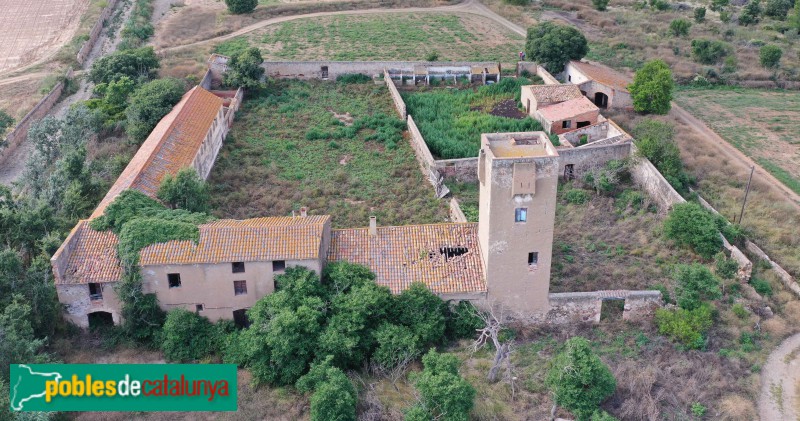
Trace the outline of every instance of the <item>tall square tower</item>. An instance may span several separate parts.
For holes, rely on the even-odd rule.
[[[489,301],[500,303],[519,313],[526,314],[544,312],[550,307],[548,299],[559,162],[558,153],[544,132],[482,134],[478,168],[480,187],[480,199],[478,232],[480,248],[485,270]]]

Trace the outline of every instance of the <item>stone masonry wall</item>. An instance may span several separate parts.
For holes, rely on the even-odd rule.
[[[412,75],[414,66],[418,65],[433,66],[450,66],[454,67],[465,66],[495,66],[498,62],[436,62],[414,61],[355,61],[351,62],[333,61],[265,61],[262,65],[268,78],[315,79],[322,79],[322,66],[327,67],[327,79],[334,80],[340,75],[347,74],[364,74],[370,76],[383,74],[385,70],[401,70]]]
[[[389,90],[392,99],[397,110],[399,114],[402,119],[406,120],[408,116],[405,103],[390,76],[389,75],[388,71],[384,70],[384,80]]]
[[[612,291],[578,292],[570,293],[549,293],[550,309],[547,314],[540,317],[540,322],[560,324],[580,322],[587,323],[598,323],[600,319],[603,300],[625,300],[623,315],[623,320],[639,320],[647,318],[653,315],[656,309],[660,308],[663,304],[661,292],[649,290],[640,291],[616,290]]]
[[[685,200],[667,181],[647,158],[638,155],[635,145],[631,144],[631,154],[637,161],[635,165],[631,170],[632,177],[637,184],[648,193],[653,200],[657,203],[661,210],[665,212],[672,208],[674,204],[686,202]]]
[[[80,65],[83,65],[86,59],[93,49],[95,44],[113,11],[117,3],[117,0],[109,0],[106,6],[102,12],[98,20],[90,32],[88,40],[83,45],[78,52],[76,57],[77,61]]]

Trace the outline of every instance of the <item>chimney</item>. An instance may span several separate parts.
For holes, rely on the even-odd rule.
[[[306,217],[307,215],[307,208],[305,207],[301,207],[300,209],[300,213],[301,217]]]
[[[377,224],[376,217],[374,216],[370,216],[369,221],[369,235],[373,237],[377,236]]]

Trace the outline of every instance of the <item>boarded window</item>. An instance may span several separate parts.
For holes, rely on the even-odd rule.
[[[169,288],[173,288],[180,287],[181,285],[181,278],[180,274],[177,273],[167,274]]]
[[[273,272],[281,272],[285,270],[286,266],[286,262],[282,260],[278,261],[273,261],[272,264],[273,268]]]
[[[242,280],[240,281],[233,281],[234,285],[234,294],[237,295],[245,295],[247,294],[247,290],[246,281]]]
[[[534,162],[524,163],[518,163],[513,163],[513,178],[512,195],[531,195],[535,194],[536,174],[536,167]]]
[[[527,220],[527,208],[516,208],[515,211],[515,222],[526,222]]]
[[[232,273],[244,273],[245,271],[245,266],[244,262],[233,262],[232,265]]]

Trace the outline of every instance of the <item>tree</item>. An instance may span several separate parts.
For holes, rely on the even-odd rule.
[[[673,187],[680,192],[684,191],[691,180],[683,168],[679,149],[673,140],[674,134],[674,128],[671,124],[652,119],[645,119],[633,129],[633,134],[639,154],[649,159]]]
[[[677,265],[674,277],[677,282],[675,293],[678,305],[687,310],[693,310],[699,307],[703,301],[717,299],[722,296],[719,279],[705,266],[695,263],[690,265]]]
[[[796,30],[800,32],[800,1],[795,0],[794,7],[789,17],[789,22],[792,27]]]
[[[713,0],[711,1],[711,5],[710,7],[712,11],[716,11],[718,12],[724,9],[729,4],[730,0]]]
[[[566,63],[571,60],[579,60],[588,53],[588,42],[582,33],[574,27],[556,24],[548,21],[538,24],[528,29],[525,50],[530,59],[539,63],[549,71],[553,73],[558,73],[564,70]]]
[[[197,314],[181,308],[168,311],[163,329],[161,348],[167,361],[184,362],[194,361],[209,355],[213,350],[213,343],[210,339],[213,335],[213,326],[208,319]]]
[[[472,352],[476,352],[491,342],[495,350],[495,355],[493,364],[488,373],[487,378],[490,382],[496,382],[498,373],[501,368],[505,367],[505,378],[511,385],[513,395],[515,386],[513,380],[514,377],[510,357],[513,345],[513,341],[502,341],[501,336],[503,330],[506,329],[507,319],[507,314],[505,314],[502,307],[493,305],[489,312],[476,313],[483,320],[483,327],[478,330],[478,337],[471,347]]]
[[[300,391],[306,393],[314,391],[311,400],[311,421],[326,421],[330,420],[347,421],[356,419],[356,405],[357,395],[355,389],[350,381],[342,371],[332,365],[333,356],[329,356],[320,362],[312,365],[308,373],[299,379],[296,384],[296,388]]]
[[[744,8],[738,19],[739,24],[745,26],[757,24],[759,21],[759,17],[761,13],[760,0],[751,0]]]
[[[425,284],[416,282],[396,297],[393,316],[389,319],[409,328],[414,334],[420,349],[431,345],[440,343],[443,339],[446,325],[446,304],[437,296],[430,291]]]
[[[225,2],[229,11],[234,14],[239,14],[250,13],[255,9],[258,4],[258,0],[225,0]]]
[[[677,37],[684,36],[688,35],[691,24],[692,23],[685,19],[675,19],[671,21],[669,29],[673,36]]]
[[[552,365],[546,376],[545,383],[554,395],[555,404],[570,410],[579,420],[588,420],[602,402],[615,392],[616,384],[615,378],[607,366],[592,352],[590,342],[580,337],[574,337],[566,342],[563,349],[553,360]]]
[[[635,112],[645,113],[667,114],[671,107],[672,95],[675,87],[671,71],[668,65],[660,59],[648,61],[640,70],[638,70],[635,74],[633,83],[628,87],[632,97]]]
[[[698,204],[690,202],[675,204],[664,223],[664,233],[666,237],[675,241],[680,245],[688,245],[698,254],[707,259],[711,258],[722,248],[722,240],[716,226],[714,219],[709,212],[704,209]]]
[[[782,49],[774,45],[766,45],[761,47],[760,52],[760,62],[763,67],[773,69],[778,67],[782,56]]]
[[[210,208],[210,195],[207,184],[204,180],[200,178],[195,169],[187,167],[180,169],[174,177],[170,174],[166,174],[162,180],[157,193],[158,198],[173,209],[179,208],[192,212],[200,212],[207,213]]]
[[[144,141],[157,124],[173,107],[181,98],[184,92],[183,83],[176,79],[167,78],[152,81],[144,84],[130,95],[130,104],[126,111],[127,122],[126,131],[131,140],[137,143]]]
[[[406,371],[409,364],[419,356],[420,352],[416,339],[412,331],[406,327],[384,322],[375,332],[374,336],[377,343],[377,347],[374,352],[372,358],[372,367],[391,381],[393,386],[397,389],[396,382]]]
[[[726,43],[716,40],[700,39],[696,39],[691,41],[692,53],[695,60],[702,64],[716,64],[730,53],[730,46]]]
[[[163,310],[159,307],[157,298],[155,294],[145,294],[142,289],[142,282],[140,272],[127,270],[121,281],[114,287],[119,299],[123,304],[121,313],[123,319],[122,330],[126,337],[137,343],[146,345],[157,346],[163,324],[166,316]]]
[[[415,379],[415,387],[419,394],[420,400],[416,407],[412,407],[406,415],[406,420],[427,419],[433,419],[445,421],[465,421],[469,419],[469,414],[474,404],[475,389],[457,373],[460,362],[455,356],[448,354],[440,354],[432,349],[422,358],[424,369]],[[427,418],[420,418],[425,414]]]
[[[701,23],[705,21],[706,9],[705,7],[698,7],[694,9],[694,19],[696,23]]]
[[[258,88],[262,86],[261,78],[263,77],[265,70],[261,65],[264,61],[258,48],[254,47],[234,54],[228,61],[228,69],[224,74],[223,81],[226,86],[247,88]]]
[[[793,3],[791,0],[767,0],[766,6],[764,10],[764,14],[778,20],[783,20],[787,18],[788,12],[792,9]]]
[[[592,0],[592,2],[596,10],[600,11],[604,11],[607,10],[607,5],[608,7],[609,0]]]
[[[45,362],[46,356],[38,354],[47,341],[43,339],[36,339],[30,322],[31,308],[20,294],[15,294],[11,301],[0,315],[0,380],[9,381],[10,364],[17,363],[38,363]]]
[[[3,110],[0,110],[0,134],[3,134],[6,130],[14,124],[14,119],[8,114]]]
[[[103,83],[108,83],[119,79],[124,76],[128,76],[132,80],[150,79],[155,75],[155,71],[159,68],[159,61],[152,46],[142,48],[118,51],[102,57],[95,61],[89,74],[89,80],[96,84]]]

